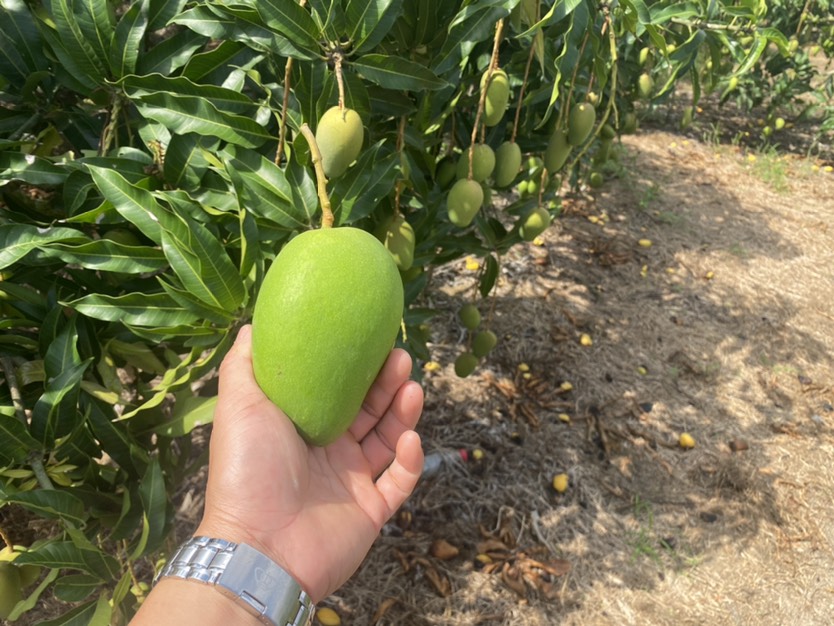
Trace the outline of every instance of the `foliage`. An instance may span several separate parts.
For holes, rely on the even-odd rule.
[[[314,129],[322,114],[341,100],[363,119],[366,137],[358,161],[328,184],[337,226],[351,225],[374,232],[400,214],[411,224],[417,244],[412,268],[402,272],[406,295],[402,343],[419,358],[427,358],[425,324],[434,313],[419,305],[433,268],[468,255],[483,258],[475,299],[490,296],[505,252],[521,241],[520,224],[539,206],[555,216],[563,180],[579,181],[604,140],[597,139],[605,124],[628,132],[637,103],[639,75],[651,74],[653,103],[664,103],[682,78],[692,81],[695,97],[771,62],[770,44],[781,56],[791,51],[783,24],[769,24],[765,2],[534,0],[308,0],[201,0],[86,0],[0,0],[0,312],[0,352],[4,381],[0,393],[0,506],[45,520],[46,535],[36,540],[1,530],[3,539],[18,545],[14,563],[42,565],[44,574],[9,618],[30,610],[46,588],[68,603],[68,612],[50,624],[126,623],[146,591],[136,582],[155,569],[173,521],[171,495],[206,459],[191,443],[192,430],[211,422],[214,398],[194,392],[226,353],[238,326],[248,321],[265,270],[287,239],[320,221],[319,201],[303,123]],[[526,186],[505,209],[485,206],[465,229],[451,223],[444,204],[449,185],[439,183],[439,169],[480,139],[495,149],[505,140],[516,140],[525,155],[542,155],[554,129],[564,129],[572,107],[582,102],[597,107],[593,133],[559,172],[547,172],[538,158],[527,159],[513,182]],[[510,108],[496,126],[482,127],[482,76],[501,67],[509,77]],[[805,77],[788,92],[809,88]],[[54,583],[60,569],[72,572]]]

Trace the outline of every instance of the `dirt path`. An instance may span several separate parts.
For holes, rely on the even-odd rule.
[[[757,157],[662,132],[645,132],[625,139],[618,169],[594,197],[567,200],[564,215],[546,234],[543,246],[525,245],[505,261],[491,325],[502,341],[481,369],[469,379],[458,380],[450,369],[462,336],[452,315],[474,285],[474,273],[455,267],[441,273],[431,304],[450,312],[434,321],[432,355],[444,368],[426,376],[427,402],[422,430],[427,450],[482,449],[484,460],[454,467],[424,482],[396,522],[389,525],[356,578],[331,602],[351,624],[455,624],[758,624],[830,624],[834,613],[834,262],[834,176],[805,161]],[[432,555],[432,542],[443,539],[461,551],[446,560]],[[567,472],[571,485],[563,495],[551,489],[552,475]],[[679,433],[690,432],[698,445],[688,452],[676,446]],[[592,346],[580,345],[582,333],[591,337]]]

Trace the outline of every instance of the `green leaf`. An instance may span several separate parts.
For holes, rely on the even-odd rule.
[[[229,324],[235,317],[232,313],[211,305],[189,291],[181,289],[160,277],[156,277],[158,281],[168,295],[181,306],[196,315],[199,319],[225,326]]]
[[[44,369],[47,380],[54,379],[68,368],[78,365],[81,361],[77,348],[78,334],[76,327],[76,317],[74,315],[49,343],[44,360]],[[45,342],[44,333],[41,332],[41,341]],[[48,342],[48,333],[45,338]]]
[[[142,76],[131,75],[124,78],[118,83],[132,100],[161,93],[167,93],[176,96],[192,96],[208,101],[221,112],[242,114],[253,118],[259,107],[250,97],[236,90],[220,86],[199,84],[185,77],[167,77],[156,73]]]
[[[756,33],[753,44],[750,49],[745,58],[733,74],[736,76],[743,75],[752,68],[759,59],[766,48],[768,41],[767,37],[763,37]]]
[[[440,75],[454,68],[462,58],[466,58],[477,43],[491,37],[496,23],[500,19],[509,15],[509,9],[495,4],[503,4],[494,0],[480,0],[467,5],[460,10],[450,24],[448,34],[439,54],[435,61],[434,70],[436,74]],[[512,5],[517,4],[516,0],[505,4]]]
[[[499,265],[497,259],[491,254],[486,257],[486,262],[485,269],[481,277],[479,286],[479,290],[483,298],[487,297],[496,283],[499,271]]]
[[[150,0],[148,14],[148,26],[150,31],[154,31],[166,27],[175,16],[180,13],[185,5],[187,0]]]
[[[231,64],[232,60],[247,49],[242,43],[233,41],[222,41],[219,45],[211,50],[192,55],[182,70],[182,76],[193,81],[198,81],[221,69],[226,68]]]
[[[0,186],[4,185],[11,180],[18,180],[30,184],[39,186],[50,185],[60,185],[65,181],[69,173],[66,169],[55,165],[46,159],[34,155],[5,151],[0,153]]]
[[[192,134],[188,135],[174,135],[171,139],[166,152],[163,171],[166,181],[171,187],[176,189],[193,190],[197,189],[209,165],[203,154],[203,150],[216,150],[218,142],[213,138]]]
[[[20,618],[24,613],[31,610],[37,606],[40,598],[44,591],[51,586],[60,573],[58,569],[51,569],[48,573],[39,583],[37,586],[22,602],[18,603],[14,609],[8,617],[9,621],[13,622]]]
[[[51,444],[56,438],[69,434],[83,418],[76,406],[81,380],[87,368],[92,361],[92,357],[83,362],[69,367],[47,382],[44,392],[36,402],[32,411],[31,430],[33,436],[46,444]]]
[[[411,91],[434,90],[447,86],[446,82],[440,79],[430,70],[418,63],[399,57],[380,54],[367,54],[351,62],[350,67],[361,74],[368,80],[375,83],[384,88]]]
[[[135,0],[120,20],[115,30],[113,42],[110,48],[110,64],[114,77],[120,77],[125,76],[135,71],[142,43],[148,24],[148,10],[149,0]]]
[[[284,36],[301,51],[307,54],[301,58],[309,59],[318,57],[322,52],[319,46],[320,32],[309,13],[294,0],[259,0],[253,3],[264,22],[268,27]]]
[[[54,489],[40,489],[31,491],[21,492],[13,494],[0,494],[0,500],[6,503],[14,503],[44,518],[62,520],[77,527],[84,527],[89,516],[86,512],[84,502],[68,492]]]
[[[306,228],[309,224],[309,216],[294,204],[292,190],[283,171],[270,160],[255,152],[246,150],[228,149],[222,155],[227,172],[235,187],[240,205],[255,215],[287,228],[296,229]]]
[[[2,11],[0,11],[0,74],[8,80],[11,85],[23,85],[31,74],[47,67],[47,59],[43,52],[41,39],[36,25],[30,10],[22,0],[2,0]]]
[[[111,296],[100,294],[92,294],[62,303],[87,316],[105,321],[118,322],[139,326],[176,326],[182,324],[191,324],[197,322],[197,316],[180,306],[166,294],[129,293],[121,296]]]
[[[54,595],[61,601],[75,603],[83,601],[103,583],[99,578],[85,574],[71,574],[73,575],[62,576],[55,584],[53,588]]]
[[[137,60],[137,70],[139,74],[145,75],[157,73],[164,75],[169,75],[186,64],[195,52],[204,46],[206,42],[204,37],[190,30],[184,30],[164,39],[149,50],[142,53]]]
[[[383,39],[402,12],[403,0],[349,0],[345,11],[345,15],[348,31],[348,37],[352,42],[352,51],[354,55],[362,54],[376,47]]]
[[[687,2],[683,2],[670,5],[656,4],[651,7],[651,23],[655,25],[661,25],[673,19],[684,19],[698,16],[700,12],[700,8],[695,3]]]
[[[121,215],[139,228],[145,236],[159,244],[161,240],[161,229],[156,213],[163,211],[152,194],[148,191],[130,183],[119,173],[113,170],[88,164],[88,168],[95,184],[106,200],[110,201]]]
[[[16,560],[16,564],[33,564],[53,568],[75,569],[98,577],[104,581],[110,581],[116,576],[119,570],[119,565],[115,558],[105,553],[88,542],[77,542],[82,545],[78,545],[73,541],[53,541],[34,548],[20,555]]]
[[[143,272],[154,272],[163,270],[167,265],[165,257],[161,250],[147,246],[134,246],[117,243],[108,239],[100,239],[95,241],[75,245],[60,243],[48,244],[40,248],[50,256],[54,256],[69,264],[76,264],[86,268],[99,270],[132,274]]]
[[[398,152],[383,154],[381,141],[361,154],[356,164],[345,173],[334,185],[331,197],[335,211],[337,224],[350,224],[370,214],[383,198],[393,189],[396,179],[393,173],[400,161]]]
[[[100,23],[95,16],[80,10],[77,17],[73,10],[84,3],[77,0],[50,0],[50,11],[63,55],[59,54],[60,59],[74,77],[88,83],[103,85],[109,74],[105,61],[106,55],[99,29]],[[100,5],[104,0],[91,0],[105,16],[109,14],[106,4]]]
[[[175,94],[167,92],[158,92],[137,97],[133,101],[141,115],[162,124],[175,133],[183,135],[193,132],[202,135],[221,139],[229,143],[251,148],[256,147],[273,138],[265,128],[251,118],[222,111],[209,101],[201,97]]]
[[[86,239],[80,232],[74,229],[58,227],[39,228],[31,225],[19,224],[5,224],[0,226],[0,269],[5,268],[22,259],[30,252],[50,242],[62,241],[63,242],[82,241]]]
[[[306,217],[306,223],[311,224],[314,217],[318,213],[319,205],[316,184],[308,169],[292,159],[288,164],[284,172],[292,194],[294,206],[299,207]]]
[[[284,49],[284,42],[286,42],[286,53],[299,53],[284,37],[278,36],[266,28],[257,12],[254,8],[243,8],[202,4],[183,12],[171,21],[180,24],[208,38],[242,43],[254,50],[265,52]]]
[[[175,403],[171,419],[155,428],[154,432],[159,435],[172,438],[186,435],[196,428],[213,423],[215,409],[217,402],[217,397],[204,397],[190,396]]]
[[[146,450],[133,441],[124,425],[113,423],[114,414],[111,408],[94,399],[82,397],[82,406],[87,410],[88,422],[93,434],[99,442],[102,450],[108,454],[132,479],[136,480],[144,473],[145,469],[150,461]]]
[[[5,465],[13,463],[19,464],[24,463],[30,452],[41,449],[41,444],[29,434],[27,427],[15,416],[0,413],[0,461]]]
[[[164,479],[158,457],[154,457],[148,467],[139,486],[139,494],[143,509],[143,516],[149,530],[143,537],[143,541],[137,546],[131,556],[134,560],[153,552],[160,548],[168,534],[172,520],[172,511],[169,502]]]

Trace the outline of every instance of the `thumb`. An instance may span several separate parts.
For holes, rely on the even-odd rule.
[[[219,369],[218,402],[223,405],[228,402],[249,404],[263,400],[268,400],[259,386],[255,378],[252,362],[251,325],[245,325],[239,330],[234,344],[223,360]]]

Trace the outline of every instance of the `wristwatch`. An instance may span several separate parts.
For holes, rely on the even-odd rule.
[[[196,581],[214,586],[222,593],[239,601],[248,611],[262,622],[272,626],[307,626],[311,624],[315,608],[309,596],[289,574],[265,555],[249,545],[208,537],[196,536],[183,543],[155,578],[154,583],[167,576]]]

